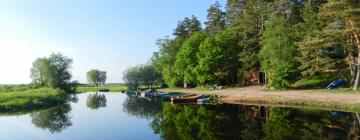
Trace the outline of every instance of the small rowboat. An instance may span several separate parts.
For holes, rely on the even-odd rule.
[[[179,98],[173,97],[171,97],[171,101],[174,103],[182,103],[191,102],[195,102],[199,99],[203,97],[200,95],[189,95],[191,96],[181,97],[177,97]]]
[[[203,95],[202,98],[198,99],[197,102],[206,102],[210,100],[211,99],[210,95]]]
[[[210,97],[206,98],[201,98],[196,101],[198,102],[205,102],[210,100]]]

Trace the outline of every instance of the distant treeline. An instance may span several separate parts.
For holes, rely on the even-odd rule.
[[[221,5],[217,2],[210,6],[204,28],[202,28],[199,20],[194,16],[179,21],[172,38],[166,37],[157,41],[159,51],[154,53],[148,64],[142,65],[151,68],[152,74],[142,74],[147,78],[153,78],[152,82],[162,82],[171,87],[179,87],[184,85],[193,86],[216,85],[248,85],[260,80],[263,74],[268,87],[281,88],[289,88],[295,81],[304,80],[321,75],[335,75],[333,79],[340,78],[346,80],[357,89],[360,78],[360,5],[360,0],[228,0],[224,10],[222,10]],[[138,75],[128,76],[141,69],[139,65],[124,72],[124,81],[139,82],[149,82]]]

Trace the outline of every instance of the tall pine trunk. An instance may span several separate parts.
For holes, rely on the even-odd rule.
[[[357,60],[357,64],[356,69],[357,67],[357,72],[355,82],[353,88],[353,90],[357,90],[359,84],[360,76],[360,39],[358,34],[355,30],[353,33],[355,39],[355,43],[358,50],[358,56],[357,54],[358,59]],[[348,20],[352,28],[352,29],[356,29],[355,28],[352,18],[351,18]]]
[[[357,90],[359,84],[360,76],[360,64],[359,66],[360,59],[360,55],[359,57],[360,53],[359,55],[358,53],[358,58],[357,62],[358,60],[357,64],[356,68],[357,68],[355,83],[354,82],[353,90]],[[358,49],[359,51],[359,48]]]

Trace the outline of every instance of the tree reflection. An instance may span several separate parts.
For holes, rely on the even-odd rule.
[[[247,106],[222,105],[212,106],[183,105],[172,105],[167,103],[164,104],[162,112],[155,116],[154,120],[152,121],[151,126],[154,130],[155,133],[160,133],[162,139],[170,140],[180,140],[184,139],[188,140],[195,139],[210,139],[208,140],[217,139],[260,139],[262,135],[261,126],[262,119],[258,118],[253,118],[251,115],[251,108]]]
[[[88,95],[87,102],[87,107],[91,109],[97,109],[102,107],[106,107],[106,102],[107,102],[106,98],[104,94],[100,94],[97,93],[93,94]]]
[[[359,126],[356,119],[352,113],[348,113],[342,112],[341,115],[334,115],[328,111],[314,110],[306,110],[283,108],[271,108],[270,111],[269,116],[264,125],[265,139],[294,139],[292,140],[301,139],[355,139],[359,138],[358,137]],[[358,133],[351,133],[356,132]]]
[[[67,128],[71,126],[72,124],[70,115],[71,107],[69,104],[67,104],[60,106],[56,107],[46,110],[30,114],[31,118],[32,118],[32,122],[35,126],[43,129],[47,129],[52,133],[58,133]]]
[[[311,110],[288,108],[275,108],[260,106],[232,105],[228,104],[212,105],[183,105],[166,103],[159,101],[150,100],[143,98],[129,97],[124,101],[124,111],[132,115],[143,118],[154,119],[149,124],[156,134],[160,134],[161,138],[167,140],[186,140],[205,139],[209,140],[216,139],[278,139],[288,139],[359,139],[359,129],[360,118],[360,114],[341,112],[333,112],[322,110]]]
[[[222,104],[223,105],[206,105],[202,106],[194,105],[173,105],[165,102],[161,111],[155,114],[153,120],[150,125],[156,133],[160,134],[162,139],[169,140],[215,139],[294,139],[355,139],[359,139],[359,123],[360,115],[358,120],[355,113],[345,113],[347,112],[336,113],[342,115],[334,115],[328,111],[320,110],[309,110],[286,108],[270,108],[259,106],[249,106]]]
[[[153,117],[162,110],[162,101],[150,100],[133,96],[128,96],[124,102],[123,105],[124,109],[123,107],[124,112],[125,112],[131,115],[141,118],[145,118],[149,119]]]

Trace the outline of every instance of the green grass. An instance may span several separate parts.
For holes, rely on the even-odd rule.
[[[99,92],[101,88],[102,89],[109,89],[110,92],[118,92],[126,90],[128,90],[128,87],[124,85],[113,85],[109,86],[105,85],[106,86],[96,86],[98,87],[92,86],[78,86],[76,89],[76,93],[91,92]],[[149,88],[146,86],[141,86],[140,85],[139,90],[144,90]],[[154,86],[151,88],[160,88],[160,86]]]
[[[88,92],[99,92],[100,89],[108,89],[112,92],[116,92],[120,91],[127,90],[127,86],[122,85],[118,85],[116,86],[100,86],[96,87],[82,86],[77,87],[76,90],[77,93]]]
[[[0,111],[3,112],[9,112],[26,111],[44,108],[60,104],[65,102],[67,95],[62,90],[50,88],[39,88],[35,89],[35,88],[6,87],[0,87]]]
[[[291,87],[291,88],[298,89],[323,89],[327,86],[333,81],[337,79],[338,79],[336,74],[323,74],[314,76],[309,78],[305,78],[294,83]]]

